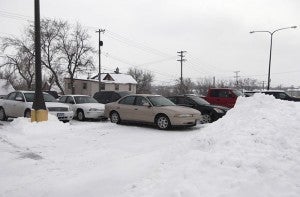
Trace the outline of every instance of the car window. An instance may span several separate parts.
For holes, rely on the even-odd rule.
[[[169,100],[176,104],[177,102],[176,97],[168,97]]]
[[[66,102],[66,98],[68,97],[65,96],[63,96],[59,98],[59,102],[65,103]]]
[[[178,97],[177,100],[177,104],[182,104],[180,105],[185,104],[186,104],[186,99],[183,97]]]
[[[278,96],[280,99],[285,99],[287,97],[285,93],[279,93]]]
[[[135,96],[128,96],[126,97],[125,97],[119,101],[119,104],[132,105],[134,104]]]
[[[121,97],[119,94],[115,93],[114,92],[111,96],[111,101],[113,102],[119,100]]]
[[[17,98],[21,98],[24,102],[24,97],[22,93],[18,92],[17,91],[15,99]]]
[[[209,105],[211,104],[202,98],[200,98],[196,96],[190,96],[189,98],[193,100],[195,102],[200,105]]]
[[[219,97],[224,98],[228,98],[229,97],[229,93],[228,90],[219,90],[218,98]]]
[[[27,102],[32,102],[34,101],[34,97],[35,93],[33,92],[29,92],[31,93],[24,93],[25,98]],[[52,96],[46,93],[43,94],[44,98],[44,101],[47,102],[57,102],[57,100]]]
[[[153,106],[174,106],[175,104],[173,102],[166,98],[162,96],[148,96],[147,98],[149,99]]]
[[[95,99],[88,96],[74,96],[75,101],[77,104],[86,103],[98,103],[96,99],[95,101]]]
[[[69,96],[68,96],[66,100],[66,103],[72,104],[75,103],[73,97]]]
[[[7,97],[7,100],[14,100],[16,96],[16,92],[14,92],[10,93]]]
[[[136,98],[136,103],[135,104],[139,106],[144,106],[146,104],[150,105],[150,104],[146,98],[144,97],[139,96],[137,97]]]

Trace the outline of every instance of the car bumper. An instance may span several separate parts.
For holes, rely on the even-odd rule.
[[[104,111],[88,111],[86,112],[85,113],[85,118],[94,119],[99,119],[104,118]]]
[[[192,126],[196,125],[197,121],[201,119],[201,116],[194,116],[192,117],[174,117],[169,121],[171,121],[171,125],[174,126]]]
[[[73,112],[71,111],[50,111],[49,113],[55,116],[61,121],[69,121],[73,119]]]

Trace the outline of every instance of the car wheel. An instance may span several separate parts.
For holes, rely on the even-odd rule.
[[[114,111],[112,112],[111,112],[110,116],[110,120],[112,123],[116,123],[117,124],[121,123],[121,120],[119,115],[118,112]]]
[[[77,113],[77,117],[79,121],[84,121],[85,120],[85,116],[83,111],[82,110],[78,110]]]
[[[161,116],[158,116],[155,123],[159,129],[163,130],[168,129],[171,125],[170,121],[168,117],[164,115],[159,115]]]
[[[203,113],[202,118],[200,121],[201,124],[211,123],[212,121],[212,119],[210,115],[208,114],[204,114]]]
[[[1,106],[0,111],[0,120],[2,121],[6,121],[7,119],[7,117],[3,108]]]
[[[26,111],[25,109],[24,116],[24,117],[29,118],[31,118],[31,110],[27,109]]]

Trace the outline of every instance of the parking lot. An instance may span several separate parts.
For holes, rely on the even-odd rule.
[[[25,118],[19,118],[11,122],[1,122],[0,129],[0,196],[112,196],[129,196],[133,197],[148,196],[189,196],[196,197],[200,194],[205,197],[225,195],[234,197],[247,196],[271,196],[280,197],[285,196],[298,197],[300,192],[299,187],[300,165],[299,138],[300,122],[299,105],[295,102],[282,101],[263,95],[239,99],[236,108],[232,109],[222,118],[212,123],[183,129],[159,130],[151,126],[128,124],[114,124],[108,121],[88,121],[84,122],[73,120],[68,123],[64,123],[51,116],[47,122],[31,123]]]

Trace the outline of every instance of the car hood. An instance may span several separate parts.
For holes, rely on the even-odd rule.
[[[70,107],[66,104],[57,102],[45,102],[46,107],[65,107],[69,108]]]
[[[172,111],[176,113],[183,114],[200,114],[202,113],[197,110],[190,108],[182,106],[163,106],[159,107],[155,107],[158,108],[164,109]]]
[[[81,104],[75,104],[75,106],[82,108],[94,108],[102,110],[104,110],[105,105],[100,103],[83,103]]]
[[[63,107],[69,109],[69,106],[66,104],[58,102],[45,102],[45,104],[47,108],[52,107]],[[33,104],[33,102],[26,102],[30,105],[28,106],[32,106]]]

